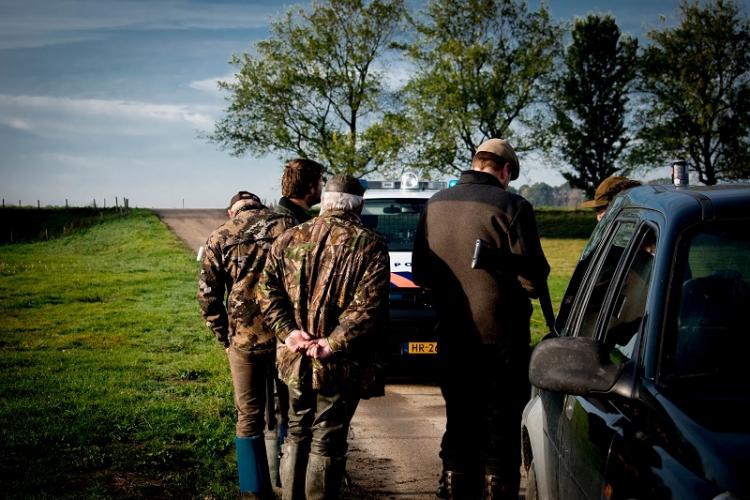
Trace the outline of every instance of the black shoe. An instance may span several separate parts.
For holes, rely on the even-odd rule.
[[[440,499],[451,500],[462,500],[468,498],[468,487],[465,473],[461,472],[447,470],[442,473],[436,494],[436,497]]]
[[[484,485],[483,500],[503,500],[518,499],[518,488],[516,487],[514,492],[512,486],[500,476],[488,474],[485,476]]]

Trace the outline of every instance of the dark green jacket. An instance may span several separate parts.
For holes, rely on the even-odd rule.
[[[291,218],[295,221],[294,225],[298,225],[312,219],[311,215],[304,209],[286,197],[281,197],[276,208],[276,212]]]

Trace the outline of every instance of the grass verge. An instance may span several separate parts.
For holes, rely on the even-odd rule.
[[[136,211],[49,242],[0,246],[0,488],[6,497],[23,498],[179,497],[224,498],[236,496],[233,460],[233,413],[230,376],[223,355],[200,320],[195,297],[196,264],[191,253],[149,211]]]

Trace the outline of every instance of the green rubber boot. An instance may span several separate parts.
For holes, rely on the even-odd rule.
[[[236,437],[235,442],[236,446],[240,493],[245,498],[274,499],[270,481],[264,438],[263,434],[249,437]]]

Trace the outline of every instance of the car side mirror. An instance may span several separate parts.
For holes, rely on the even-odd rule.
[[[576,395],[586,395],[592,393],[605,393],[612,389],[620,376],[624,365],[611,363],[602,344],[594,339],[585,337],[562,337],[545,339],[537,345],[532,354],[529,367],[529,380],[534,386],[544,390]]]

